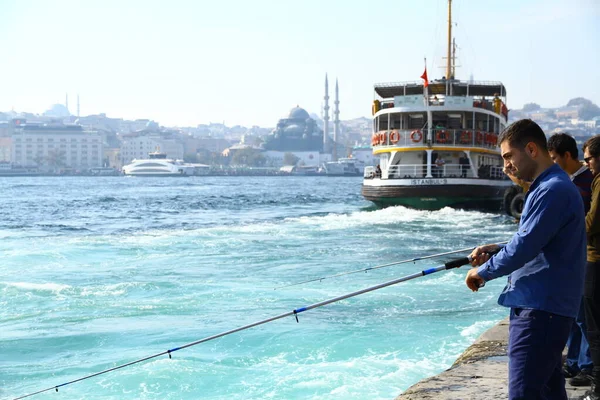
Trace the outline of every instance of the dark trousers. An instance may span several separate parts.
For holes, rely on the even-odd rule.
[[[586,269],[584,289],[584,297],[585,315],[587,327],[587,336],[592,360],[594,365],[593,375],[599,383],[600,381],[600,269],[600,262],[587,262]]]
[[[564,377],[562,373],[562,352],[565,346],[574,319],[537,310],[513,308],[510,314],[509,337],[509,400],[567,400]]]

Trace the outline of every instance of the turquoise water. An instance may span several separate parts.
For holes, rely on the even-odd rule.
[[[291,177],[195,177],[184,179],[108,177],[102,178],[0,178],[0,398],[7,399],[55,386],[106,369],[307,305],[439,265],[450,258],[411,263],[275,290],[276,286],[509,238],[516,225],[504,215],[446,209],[430,213],[398,207],[376,210],[360,196],[361,178]],[[491,282],[475,295],[464,286],[465,267],[413,280],[300,314],[298,324],[292,316],[175,352],[172,359],[163,356],[32,397],[60,399],[391,399],[422,378],[444,371],[478,335],[508,314],[495,302],[505,280]]]

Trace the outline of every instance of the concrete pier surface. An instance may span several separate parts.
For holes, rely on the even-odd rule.
[[[484,333],[461,355],[449,369],[435,376],[423,380],[409,388],[395,399],[397,400],[475,400],[508,399],[508,358],[507,354],[508,336],[508,317]],[[579,387],[569,386],[567,378],[567,392],[570,400],[581,400],[585,392],[591,388],[589,386]]]

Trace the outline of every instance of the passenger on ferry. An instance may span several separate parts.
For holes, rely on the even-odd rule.
[[[440,105],[440,102],[437,96],[438,95],[435,95],[432,101],[432,105]]]
[[[490,176],[490,171],[489,166],[484,163],[480,165],[478,169],[478,177],[481,178],[489,178]]]
[[[376,167],[375,172],[375,177],[376,177],[380,178],[382,174],[382,173],[379,163]]]
[[[576,141],[573,137],[565,133],[559,133],[550,137],[548,141],[548,148],[551,159],[557,164],[569,175],[572,181],[578,188],[584,203],[584,209],[587,214],[590,209],[592,174],[590,170],[578,160],[578,150]],[[573,386],[585,386],[590,384],[593,365],[586,336],[585,311],[582,296],[579,312],[571,329],[567,345],[568,349],[566,362],[563,368],[564,375],[570,379],[569,383]]]
[[[471,254],[473,268],[467,273],[466,284],[473,291],[477,291],[489,280],[509,275],[507,284],[499,298],[499,304],[510,308],[509,341],[508,345],[509,367],[509,400],[524,399],[556,399],[567,400],[564,377],[562,371],[562,352],[566,344],[572,323],[577,315],[583,289],[586,238],[583,201],[577,189],[570,180],[567,174],[554,164],[548,152],[545,134],[536,123],[525,118],[510,125],[498,138],[506,171],[522,180],[532,182],[523,210],[518,231],[504,247],[494,244],[477,247]],[[595,156],[600,156],[600,138],[598,144],[594,146]],[[600,158],[596,158],[597,165],[600,173]],[[500,251],[490,258],[489,252]],[[600,263],[594,268],[600,272]],[[597,189],[600,194],[600,181],[594,181],[599,183]],[[600,224],[596,233],[600,234]]]
[[[468,171],[470,167],[470,162],[468,157],[467,157],[466,153],[462,153],[461,157],[459,159],[459,164],[462,178],[466,178],[467,176]]]
[[[587,338],[589,343],[591,356],[594,364],[592,378],[595,384],[591,392],[587,393],[590,400],[600,399],[600,207],[599,203],[600,199],[600,135],[596,135],[585,142],[583,146],[584,155],[584,161],[594,176],[591,187],[592,189],[590,209],[585,219],[587,234],[587,260],[584,290],[585,315],[587,327]]]
[[[494,112],[498,114],[500,114],[501,113],[502,101],[499,97],[499,94],[495,92],[493,102]]]
[[[480,107],[485,109],[486,107],[487,109],[487,103],[485,99],[485,97],[482,97],[480,101]]]
[[[435,161],[436,171],[436,177],[442,177],[443,175],[444,170],[444,166],[446,163],[442,156],[440,154]]]

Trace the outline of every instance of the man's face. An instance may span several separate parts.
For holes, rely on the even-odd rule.
[[[533,144],[531,142],[527,144],[525,148],[512,147],[507,141],[503,141],[500,146],[501,150],[501,154],[504,161],[504,168],[507,173],[525,181],[529,182],[533,180],[536,169],[536,164],[530,154],[532,150],[527,148]]]
[[[566,153],[562,156],[557,153],[556,152],[551,150],[552,151],[549,151],[550,156],[554,163],[558,165],[565,171],[567,170],[567,154],[569,153]]]
[[[599,173],[600,173],[600,164],[599,157],[593,157],[589,152],[589,148],[584,149],[584,160],[586,164],[594,176],[595,175]]]

